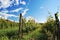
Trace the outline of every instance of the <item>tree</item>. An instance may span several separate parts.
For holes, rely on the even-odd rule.
[[[42,28],[43,28],[48,36],[48,39],[53,40],[55,40],[55,37],[57,32],[57,28],[55,24],[55,20],[53,18],[50,14],[50,12],[46,23],[44,23]]]

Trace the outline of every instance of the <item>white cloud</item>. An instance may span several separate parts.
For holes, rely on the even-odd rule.
[[[4,19],[7,19],[9,17],[19,17],[17,16],[12,14],[8,14],[6,13],[0,12],[0,17]]]
[[[7,19],[13,22],[15,20],[9,19]]]
[[[24,8],[19,8],[17,9],[9,11],[11,12],[17,12],[23,9]]]
[[[18,16],[11,14],[6,14],[9,12],[17,12],[23,9],[24,8],[20,8],[13,10],[9,11],[6,9],[5,9],[1,11],[0,12],[0,17],[4,19],[8,19],[8,17],[13,17],[18,18]]]
[[[14,5],[18,5],[21,4],[26,5],[26,2],[21,0],[20,1],[18,0],[11,0],[13,1],[9,0],[0,0],[0,8],[6,8],[10,6],[14,3],[14,4]],[[13,2],[17,2],[15,3]]]
[[[5,14],[9,17],[18,17],[18,16],[11,14]]]
[[[2,12],[6,13],[11,12],[17,12],[23,9],[24,8],[20,8],[13,10],[9,11],[5,9],[0,12]]]
[[[40,20],[33,18],[35,17],[29,16],[27,17],[26,18],[26,22],[28,22],[30,20],[34,20],[36,24],[37,23],[43,23],[47,21],[45,20]]]
[[[35,19],[31,16],[26,17],[27,20],[33,20]]]
[[[9,11],[5,9],[0,12],[6,13],[10,12]]]
[[[17,12],[23,9],[24,8],[18,8],[14,10],[9,11],[9,10],[6,9],[6,8],[11,6],[12,4],[13,3],[17,5],[18,4],[26,5],[26,2],[22,0],[20,0],[20,3],[19,0],[11,0],[13,1],[9,0],[0,0],[1,4],[0,3],[0,8],[4,8],[2,9],[4,10],[0,11],[0,17],[4,18],[2,19],[7,19],[9,17],[19,17],[17,16],[12,14],[8,14],[6,13],[13,12]],[[24,16],[29,9],[27,9],[23,10],[22,16],[23,15]],[[17,3],[14,3],[15,2]]]
[[[28,16],[27,18],[26,16],[26,20],[28,23],[28,20],[35,20],[32,16]]]
[[[47,21],[45,20],[41,20],[35,19],[35,22],[38,23],[45,23]]]
[[[7,19],[13,22],[19,23],[20,22],[15,20],[9,19]]]
[[[16,0],[16,4],[18,5],[19,4],[19,0]]]
[[[25,9],[22,14],[23,17],[29,9]]]
[[[41,22],[36,19],[35,20],[35,21],[35,22],[39,23]]]
[[[0,8],[6,8],[10,6],[12,2],[9,0],[0,0],[1,3]]]
[[[26,5],[26,2],[21,0],[20,0],[20,4]]]

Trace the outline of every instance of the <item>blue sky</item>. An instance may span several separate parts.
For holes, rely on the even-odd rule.
[[[20,19],[18,17],[21,12],[25,18],[31,17],[32,19],[32,17],[38,22],[45,22],[47,19],[48,15],[48,11],[50,11],[52,16],[54,17],[54,14],[58,11],[59,13],[60,9],[60,0],[0,0],[0,17],[11,20],[14,21],[12,20],[18,21]],[[60,18],[59,17],[59,19],[60,19]]]

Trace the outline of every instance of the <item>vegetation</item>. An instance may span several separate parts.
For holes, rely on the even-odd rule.
[[[41,23],[37,23],[33,20],[29,20],[27,23],[25,19],[23,19],[23,29],[22,27],[23,36],[22,40],[53,40],[57,38],[57,29],[55,20],[50,16],[52,15],[50,15],[45,23],[44,23],[39,24]],[[0,40],[18,40],[16,39],[21,40],[18,38],[19,32],[18,34],[19,28],[19,24],[18,26],[19,23],[14,22],[7,20],[0,19]]]

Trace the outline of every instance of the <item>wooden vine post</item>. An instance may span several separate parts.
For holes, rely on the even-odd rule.
[[[55,13],[56,24],[57,28],[57,40],[60,40],[60,30],[59,21],[58,17],[58,13],[59,12]]]
[[[22,14],[20,14],[19,19],[19,39],[21,40],[23,36],[22,29]]]

